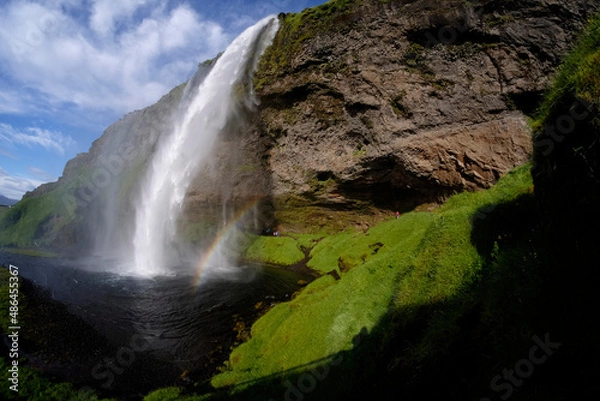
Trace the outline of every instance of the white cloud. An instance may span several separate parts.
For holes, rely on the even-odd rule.
[[[95,33],[102,37],[112,36],[116,23],[122,21],[126,21],[131,18],[134,12],[140,7],[148,2],[144,0],[94,0],[90,20],[90,27]]]
[[[23,145],[29,147],[40,146],[49,151],[53,151],[61,155],[65,155],[65,150],[69,147],[75,145],[74,140],[70,137],[59,132],[55,132],[35,127],[28,127],[23,130],[19,130],[8,124],[0,123],[0,140],[13,146],[17,144]]]
[[[0,113],[5,114],[17,113],[27,108],[27,104],[22,100],[22,95],[14,91],[6,90],[0,90]]]
[[[33,166],[28,166],[28,171],[34,176],[44,181],[45,182],[56,181],[57,179],[58,178],[50,174],[44,170]]]
[[[172,88],[191,76],[198,62],[213,57],[226,47],[231,38],[218,23],[205,20],[190,6],[182,4],[170,9],[164,0],[94,0],[89,15],[73,1],[49,1],[41,2],[13,0],[0,8],[0,69],[14,84],[0,91],[0,113],[30,113],[34,110],[59,110],[66,105],[73,105],[84,113],[95,112],[117,115],[152,104]],[[28,94],[33,101],[22,101],[21,97]]]
[[[12,199],[20,200],[25,192],[30,191],[47,181],[43,181],[20,175],[10,175],[5,170],[0,167],[0,194]]]
[[[18,159],[17,158],[15,155],[1,148],[0,149],[0,155],[10,158],[14,160]]]

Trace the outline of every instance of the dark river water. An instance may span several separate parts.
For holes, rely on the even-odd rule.
[[[225,359],[227,350],[235,339],[236,333],[233,329],[237,321],[249,326],[262,310],[278,302],[286,301],[299,287],[298,280],[311,280],[304,274],[278,269],[251,265],[234,267],[209,269],[198,286],[196,276],[181,269],[177,275],[154,277],[135,277],[102,270],[108,266],[117,267],[114,261],[95,259],[65,260],[49,258],[38,258],[0,252],[0,263],[18,265],[20,275],[46,290],[51,298],[68,306],[69,311],[88,323],[117,349],[122,348],[120,358],[127,362],[134,352],[145,354],[157,367],[156,372],[146,368],[142,374],[156,377],[145,377],[143,381],[149,385],[169,385],[183,372],[192,371],[203,365],[217,349],[225,349]],[[92,375],[100,385],[107,382],[108,368],[96,368]]]

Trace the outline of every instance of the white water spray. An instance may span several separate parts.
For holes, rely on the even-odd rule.
[[[181,116],[177,118],[172,132],[159,145],[150,164],[148,172],[136,210],[136,224],[133,242],[134,248],[134,273],[138,275],[151,276],[169,272],[171,260],[175,255],[173,246],[176,239],[176,224],[188,186],[211,152],[215,140],[231,118],[235,117],[235,89],[237,84],[242,84],[244,79],[249,79],[248,73],[255,70],[260,56],[271,42],[278,28],[278,20],[272,16],[262,20],[242,33],[227,49],[217,61],[212,70],[200,85],[194,97],[190,100],[189,105],[181,110]]]

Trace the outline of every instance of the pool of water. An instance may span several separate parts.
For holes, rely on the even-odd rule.
[[[204,366],[216,348],[227,349],[235,339],[234,325],[239,321],[248,325],[256,317],[260,310],[278,302],[286,301],[299,287],[298,281],[311,279],[305,274],[279,269],[252,265],[208,267],[199,285],[197,275],[182,268],[175,274],[152,277],[140,277],[118,273],[117,262],[99,258],[64,260],[49,258],[38,258],[0,252],[0,263],[18,265],[20,275],[46,290],[51,298],[68,306],[69,311],[88,323],[117,349],[124,348],[120,359],[127,360],[132,348],[150,358],[157,367],[156,373],[160,380],[144,377],[145,382],[167,384],[176,379],[175,375]],[[169,366],[172,378],[165,377],[165,366]],[[107,375],[100,369],[96,369],[92,376]],[[145,370],[145,376],[154,374]],[[98,384],[106,382],[99,379]]]

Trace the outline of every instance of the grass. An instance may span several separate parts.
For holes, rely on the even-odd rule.
[[[488,191],[457,195],[436,212],[411,212],[373,227],[365,233],[348,231],[323,238],[311,251],[309,266],[323,272],[337,270],[342,275],[339,280],[328,274],[312,282],[292,301],[278,305],[258,320],[252,328],[252,339],[233,350],[224,372],[214,377],[211,383],[217,388],[249,383],[267,377],[293,371],[304,365],[309,366],[316,361],[322,361],[353,348],[353,339],[362,332],[372,333],[381,321],[402,311],[401,320],[415,319],[417,315],[415,305],[433,305],[454,297],[460,297],[462,289],[476,283],[485,261],[471,241],[472,219],[479,209],[490,203],[504,202],[529,193],[531,182],[528,165],[509,174]],[[442,316],[433,317],[421,343],[416,345],[413,358],[421,360],[441,351],[445,337],[463,310],[459,308]]]
[[[402,241],[409,229],[402,223],[394,219],[380,224],[372,228],[366,233],[354,230],[350,230],[339,234],[326,237],[317,244],[311,252],[308,266],[315,270],[325,273],[334,270],[341,274],[363,264],[376,255],[382,256],[393,251],[395,247],[402,247]],[[423,219],[429,218],[424,214],[416,213],[423,223]],[[408,216],[401,220],[406,221]]]
[[[577,45],[568,55],[562,63],[552,85],[547,92],[544,100],[535,118],[533,125],[538,130],[549,117],[565,93],[572,93],[592,103],[597,103],[600,99],[600,16],[591,19],[587,28],[581,36]]]
[[[304,206],[307,201],[300,199],[288,203],[282,202],[279,203],[275,213],[277,220],[281,225],[286,235],[309,234],[318,237],[322,237],[334,234],[352,228],[362,228],[374,226],[392,215],[368,206],[357,204],[355,208],[351,210],[339,210],[333,211],[329,208],[314,206]]]
[[[80,392],[72,383],[54,382],[33,369],[19,365],[19,391],[16,393],[8,388],[13,383],[9,382],[10,373],[8,370],[11,365],[1,357],[0,360],[0,379],[4,385],[0,389],[0,397],[4,400],[8,401],[12,400],[35,401],[67,401],[71,400],[84,401],[116,401],[113,399],[101,399],[92,392]]]
[[[45,222],[50,219],[53,214],[59,207],[58,200],[51,194],[46,194],[38,198],[30,198],[22,200],[5,214],[0,224],[1,229],[0,234],[0,244],[24,247],[33,245],[33,241],[40,236],[38,233],[39,227]]]
[[[546,232],[546,240],[552,243],[558,259],[564,263],[580,265],[592,270],[599,256],[597,247],[590,248],[590,244],[597,243],[597,227],[600,220],[600,180],[599,176],[600,160],[600,14],[592,19],[573,50],[565,59],[558,72],[534,123],[534,137],[533,174],[540,205],[544,216],[542,224]],[[562,269],[557,265],[557,275]],[[586,248],[586,253],[578,251]]]
[[[35,257],[48,258],[56,258],[60,255],[54,252],[37,249],[15,248],[1,248],[5,252]]]
[[[170,387],[168,388],[160,389],[152,392],[143,398],[143,401],[204,401],[210,399],[210,395],[185,395],[181,394],[181,389],[176,387]]]
[[[309,250],[313,248],[320,240],[326,236],[325,234],[307,234],[305,233],[301,234],[295,233],[291,233],[286,235],[288,235],[296,240],[301,249],[305,250]]]
[[[30,197],[20,201],[0,217],[0,246],[4,246],[20,248],[36,248],[40,246],[51,246],[53,241],[61,239],[64,235],[63,229],[76,222],[77,206],[68,204],[68,200],[72,199],[71,194],[84,182],[88,182],[83,178],[76,178],[38,197]],[[71,214],[68,209],[71,206],[75,208]]]
[[[10,382],[8,380],[10,375],[8,362],[0,357],[0,379],[4,385],[0,389],[0,396],[4,400],[51,401],[66,401],[70,400],[85,401],[114,401],[116,400],[101,399],[92,392],[81,392],[70,383],[58,383],[54,382],[32,369],[21,366],[19,368],[19,391],[17,393],[9,389]]]
[[[252,262],[262,263],[281,266],[289,266],[297,263],[303,260],[305,256],[300,247],[298,241],[291,237],[258,236],[250,245],[243,256],[245,260]]]
[[[455,195],[433,212],[409,212],[396,219],[388,219],[364,231],[353,229],[335,233],[335,228],[348,225],[349,220],[316,228],[311,234],[290,233],[285,237],[257,237],[246,251],[246,259],[285,265],[296,263],[310,249],[308,265],[325,274],[308,285],[289,302],[276,305],[253,325],[251,339],[233,350],[222,372],[212,378],[213,393],[186,396],[179,388],[160,389],[148,395],[144,401],[172,400],[235,399],[269,399],[269,395],[254,391],[257,383],[272,383],[277,393],[284,394],[286,381],[308,372],[316,366],[331,366],[334,359],[343,355],[342,374],[331,373],[342,384],[335,384],[332,378],[325,386],[348,393],[361,386],[380,385],[382,393],[421,381],[417,391],[428,391],[432,379],[445,395],[452,392],[440,384],[481,383],[473,395],[489,395],[489,381],[505,366],[510,367],[527,355],[532,333],[541,334],[546,330],[586,358],[597,360],[598,351],[593,342],[598,326],[584,307],[591,294],[596,292],[595,282],[568,266],[566,274],[551,276],[541,261],[552,259],[553,253],[529,225],[536,211],[529,166],[523,166],[509,173],[489,190]],[[538,127],[545,122],[567,92],[591,101],[600,99],[600,18],[595,18],[574,52],[565,61],[537,117]],[[519,389],[512,399],[550,399],[549,394],[537,393],[540,376],[536,369],[536,377]],[[320,14],[308,13],[287,15],[288,33],[301,32],[306,19]],[[584,375],[584,369],[561,348],[561,356],[574,377]],[[343,14],[351,1],[321,9],[327,18]],[[371,338],[363,355],[354,359],[350,356],[357,348],[357,338]],[[401,383],[389,373],[400,369],[405,372]],[[308,221],[305,214],[292,211],[299,223]],[[377,400],[377,389],[369,387],[366,393]],[[485,362],[475,362],[471,354],[482,355]],[[310,399],[329,399],[313,392]],[[36,218],[48,217],[41,209]],[[542,367],[546,373],[554,367]],[[306,213],[321,213],[315,209]],[[580,341],[588,335],[590,341]]]

